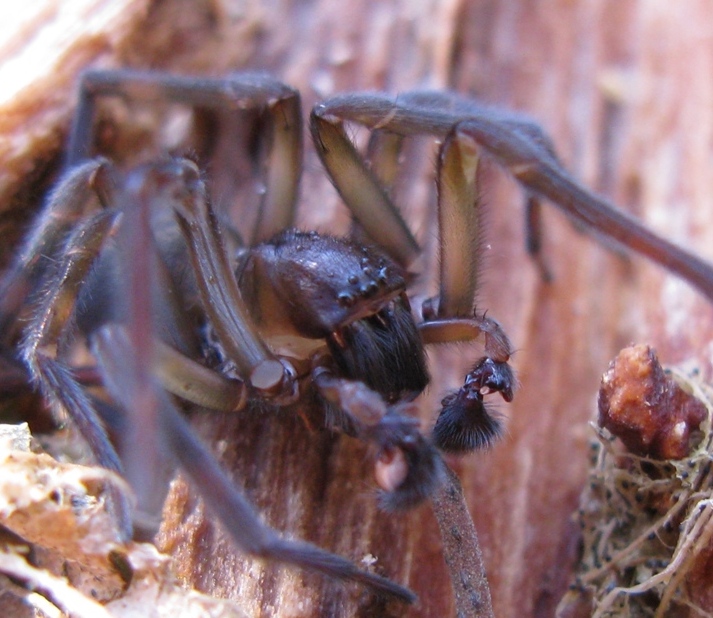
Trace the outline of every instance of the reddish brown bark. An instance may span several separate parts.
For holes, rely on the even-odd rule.
[[[709,169],[713,119],[709,112],[713,21],[704,0],[676,4],[611,0],[603,2],[456,0],[416,4],[352,0],[348,7],[332,2],[270,3],[209,1],[153,2],[127,36],[107,44],[92,62],[219,74],[227,70],[266,69],[303,91],[305,107],[332,93],[363,88],[399,92],[417,87],[445,87],[532,115],[550,132],[566,166],[587,185],[606,195],[668,237],[713,260]],[[549,208],[545,214],[545,254],[555,281],[545,284],[524,251],[521,194],[497,169],[490,167],[482,193],[488,210],[488,252],[479,304],[506,327],[518,351],[514,359],[521,384],[515,403],[501,409],[509,418],[506,437],[494,450],[452,462],[461,477],[481,541],[497,616],[549,616],[567,584],[578,538],[571,518],[586,471],[587,440],[600,376],[618,349],[632,340],[653,345],[664,363],[691,362],[710,377],[711,306],[684,284],[634,257],[629,259],[605,250]],[[384,515],[375,509],[363,448],[354,442],[307,430],[300,419],[256,414],[248,418],[200,418],[198,424],[269,521],[287,534],[309,539],[357,560],[370,553],[380,571],[413,587],[422,603],[405,615],[450,615],[453,605],[437,527],[427,506],[403,516]],[[319,611],[377,611],[360,592],[282,568],[246,566],[209,521],[201,520],[193,492],[176,488],[163,542],[182,560],[179,573],[208,591],[240,598],[249,609],[260,605],[266,615],[299,615],[300,602],[306,616]],[[347,217],[309,149],[302,189],[301,226],[344,231]],[[406,159],[412,174],[402,193],[415,228],[428,249],[433,251],[432,155]],[[460,348],[432,352],[434,382],[422,414],[429,419],[443,390],[456,384],[475,351]],[[52,119],[46,134],[62,133],[65,125]],[[21,182],[8,194],[27,195]],[[51,160],[50,148],[40,158]]]

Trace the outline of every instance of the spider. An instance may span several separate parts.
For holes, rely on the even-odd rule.
[[[410,509],[429,497],[444,478],[441,451],[462,454],[491,444],[500,434],[500,421],[485,402],[493,394],[512,401],[516,380],[508,361],[514,350],[500,324],[473,307],[482,242],[476,180],[480,152],[497,159],[526,189],[531,251],[538,258],[540,197],[548,198],[577,220],[666,266],[713,299],[713,268],[650,232],[580,186],[563,170],[546,135],[528,119],[487,108],[449,93],[413,92],[394,98],[377,94],[346,94],[316,105],[309,126],[317,153],[355,221],[349,238],[293,229],[302,155],[302,116],[299,93],[268,76],[248,73],[217,79],[126,71],[84,73],[65,171],[1,285],[0,320],[3,346],[14,346],[37,388],[53,406],[67,410],[100,464],[127,477],[137,497],[135,511],[117,490],[112,505],[125,536],[150,525],[165,495],[160,474],[146,474],[175,460],[243,551],[363,584],[375,592],[414,602],[411,590],[309,544],[285,540],[264,524],[191,431],[178,409],[189,405],[235,413],[249,406],[289,407],[304,399],[319,401],[324,424],[370,444],[383,509]],[[125,169],[93,154],[97,99],[122,96],[147,101],[166,99],[221,116],[250,112],[257,135],[252,154],[263,170],[264,192],[248,241],[213,205],[205,176],[191,158],[168,156]],[[389,194],[404,138],[425,133],[442,140],[438,156],[439,294],[423,303],[420,320],[415,319],[408,292],[413,276],[408,270],[421,250]],[[413,401],[429,384],[424,346],[482,338],[485,355],[474,363],[461,388],[445,397],[431,434],[423,434],[413,414]],[[69,360],[79,333],[88,344],[105,394],[87,388]],[[364,159],[345,132],[344,123],[360,123],[373,133]],[[106,434],[106,425],[119,435],[121,458]]]

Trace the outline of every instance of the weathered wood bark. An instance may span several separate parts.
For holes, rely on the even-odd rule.
[[[368,88],[397,92],[419,87],[448,88],[530,114],[549,131],[567,167],[588,186],[606,195],[663,234],[713,260],[710,158],[713,124],[710,112],[713,19],[704,0],[679,3],[625,0],[599,2],[459,0],[443,2],[249,2],[188,0],[181,2],[146,2],[119,41],[107,37],[100,52],[82,56],[66,70],[74,76],[85,62],[219,74],[227,70],[265,69],[301,89],[306,107],[335,92]],[[545,254],[555,277],[545,284],[524,251],[521,194],[496,168],[488,168],[482,194],[487,207],[489,249],[478,303],[505,326],[518,350],[514,360],[521,384],[515,403],[502,409],[508,418],[506,438],[493,450],[452,462],[461,478],[481,540],[497,616],[549,616],[568,582],[576,555],[577,531],[571,520],[587,465],[587,442],[599,378],[617,349],[632,341],[651,343],[665,363],[693,362],[710,378],[713,312],[709,304],[686,285],[638,259],[615,254],[576,230],[551,208],[546,213]],[[436,524],[427,506],[398,517],[376,511],[363,447],[350,440],[307,429],[299,418],[256,413],[233,418],[200,416],[196,425],[273,526],[355,559],[374,556],[379,571],[414,588],[421,603],[403,614],[413,616],[448,616],[453,606]],[[274,616],[403,613],[399,607],[381,608],[360,591],[288,569],[257,565],[234,552],[217,527],[204,517],[194,493],[178,484],[171,497],[161,543],[177,555],[179,575],[211,593],[239,598],[249,611]],[[300,226],[345,230],[346,216],[310,148],[302,188]],[[406,160],[411,175],[402,193],[415,228],[428,251],[434,250],[432,154]],[[423,419],[430,419],[445,388],[457,385],[474,352],[466,348],[433,351],[433,384],[423,406]],[[68,77],[53,109],[61,109],[47,121],[45,135],[62,135],[73,94]],[[59,139],[23,159],[29,171],[37,161],[51,161]],[[17,174],[2,199],[31,193]],[[40,70],[35,89],[51,82]]]

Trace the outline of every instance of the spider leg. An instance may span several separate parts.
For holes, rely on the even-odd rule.
[[[99,316],[82,316],[83,332],[91,333],[106,322],[128,319],[137,325],[133,331],[138,346],[151,345],[151,371],[168,391],[195,404],[217,410],[234,411],[243,407],[248,396],[248,387],[244,382],[213,371],[192,359],[200,355],[200,346],[193,324],[178,299],[195,295],[196,280],[187,269],[188,254],[172,208],[176,202],[187,198],[185,173],[192,177],[196,167],[191,163],[169,159],[137,168],[128,173],[115,191],[114,201],[123,212],[121,240],[125,246],[117,260],[123,267],[123,273],[103,273],[103,281],[115,281],[117,274],[126,284],[125,290],[108,294],[114,298],[110,304],[123,306],[123,311],[109,308],[99,310]],[[148,287],[144,280],[148,278],[152,282]],[[95,297],[91,304],[98,304]]]
[[[480,206],[478,193],[477,174],[479,157],[476,149],[472,145],[448,136],[440,150],[437,175],[438,183],[438,199],[440,290],[436,315],[440,317],[466,316],[472,315],[475,295],[478,285],[478,268],[482,255],[483,235],[480,228]]]
[[[202,407],[220,411],[233,412],[244,409],[249,395],[249,388],[245,383],[234,379],[229,379],[218,373],[191,359],[160,340],[156,340],[153,372],[165,390],[181,398]]]
[[[261,395],[275,401],[290,402],[297,394],[297,386],[294,369],[285,361],[280,360],[272,354],[259,335],[240,292],[221,238],[221,228],[209,203],[197,169],[191,162],[174,160],[174,169],[170,171],[185,190],[185,196],[174,204],[178,221],[187,243],[193,268],[199,275],[196,279],[202,304],[220,341],[229,357],[236,362],[239,371]]]
[[[443,552],[446,559],[446,565],[450,573],[457,616],[494,616],[491,597],[482,553],[478,541],[477,532],[469,512],[458,476],[447,467],[445,483],[433,497],[432,504],[443,542]]]
[[[444,465],[436,449],[424,438],[419,429],[419,423],[407,411],[409,403],[387,406],[381,396],[361,382],[338,378],[327,367],[319,366],[313,370],[313,381],[322,396],[329,402],[337,406],[348,416],[357,436],[374,446],[376,450],[376,479],[383,491],[380,497],[380,506],[389,511],[408,509],[414,507],[433,494],[436,488],[443,480]]]
[[[420,251],[417,243],[411,232],[376,175],[367,167],[343,128],[340,118],[321,104],[313,109],[310,120],[310,128],[318,154],[333,183],[358,222],[370,238],[382,248],[393,259],[402,266],[407,266],[416,258]]]
[[[155,384],[157,378],[165,388],[192,402],[220,409],[234,410],[244,406],[248,388],[244,382],[227,378],[191,360],[182,350],[191,350],[191,343],[186,336],[173,335],[169,339],[165,334],[183,327],[171,307],[171,281],[160,268],[171,243],[171,234],[165,234],[166,221],[159,219],[163,229],[155,231],[153,215],[169,212],[178,204],[191,203],[202,190],[195,165],[187,160],[168,159],[139,167],[127,173],[116,192],[116,205],[124,217],[117,241],[121,269],[116,286],[119,297],[124,298],[123,309],[93,323],[89,337],[91,349],[99,358],[102,354],[98,340],[103,329],[121,322],[126,324],[133,356],[122,368],[122,391],[124,399],[133,403],[126,409],[121,451],[126,477],[136,494],[139,523],[151,524],[161,511],[170,471],[167,454],[170,450],[162,439],[163,430]],[[167,338],[165,344],[158,335]],[[158,232],[165,233],[157,239]]]
[[[537,196],[527,196],[525,204],[525,221],[526,249],[531,258],[539,269],[541,278],[545,282],[550,282],[554,279],[551,271],[542,254],[542,225],[541,210],[542,202]]]
[[[138,495],[138,513],[152,515],[160,510],[164,491],[155,489],[164,485],[155,472],[161,468],[160,455],[151,443],[158,431],[144,414],[140,424],[122,423],[106,413],[102,403],[88,394],[79,383],[65,358],[75,321],[92,343],[92,332],[107,321],[128,319],[147,366],[142,369],[136,363],[132,366],[138,381],[149,370],[165,378],[171,389],[191,400],[214,407],[236,409],[245,399],[245,385],[208,371],[164,343],[155,343],[160,350],[154,362],[151,349],[153,337],[152,314],[158,304],[162,320],[169,319],[163,285],[154,290],[144,280],[151,281],[156,259],[148,216],[151,198],[165,201],[166,195],[156,191],[156,183],[169,184],[157,172],[162,166],[148,166],[133,171],[116,184],[113,172],[106,163],[93,161],[69,173],[61,183],[40,219],[39,229],[20,263],[32,270],[46,251],[53,251],[47,257],[58,265],[40,281],[39,303],[25,331],[25,337],[20,346],[20,354],[33,379],[47,400],[66,409],[90,448],[97,463],[110,470],[126,474]],[[87,187],[98,190],[103,202],[111,202],[113,207],[88,216],[73,209],[71,196],[76,191],[80,204],[88,208],[92,201],[86,194]],[[129,257],[124,273],[102,269],[117,262],[107,251],[107,240],[116,236],[119,244],[130,245],[123,253]],[[131,520],[125,498],[113,490],[113,505],[123,536],[131,537]],[[121,462],[103,427],[100,417],[124,436],[124,461],[128,462],[128,470]],[[100,270],[108,284],[107,288],[95,288],[96,276]],[[187,346],[177,334],[171,339],[179,348]],[[179,331],[178,325],[170,320],[164,331]],[[91,296],[94,302],[84,307],[83,295]],[[66,237],[61,245],[53,236],[63,233]],[[144,387],[145,398],[151,393]],[[86,218],[77,223],[81,214]]]
[[[70,368],[63,359],[76,301],[86,276],[98,257],[107,239],[116,233],[120,214],[115,210],[103,210],[85,220],[67,238],[61,250],[63,257],[59,263],[53,281],[46,281],[38,309],[28,324],[25,337],[20,346],[20,353],[30,372],[31,377],[48,401],[67,410],[90,448],[99,465],[116,472],[121,472],[122,466],[96,412],[92,401],[75,379]],[[112,491],[113,507],[116,513],[121,533],[126,537],[130,537],[131,524],[126,499],[117,491]],[[70,176],[69,182],[73,184],[77,177]],[[45,246],[45,242],[39,242],[38,246]]]
[[[264,170],[264,193],[252,242],[260,242],[293,225],[302,161],[302,122],[300,96],[297,91],[262,73],[238,73],[225,78],[193,77],[131,70],[95,71],[84,72],[81,82],[78,107],[70,137],[66,166],[71,167],[92,156],[91,147],[97,100],[101,97],[124,97],[143,101],[166,100],[206,109],[236,111],[258,108],[265,117],[267,130],[267,154]]]
[[[97,180],[107,172],[105,163],[94,160],[73,169],[51,194],[30,235],[7,273],[0,284],[0,330],[7,343],[13,336],[18,314],[30,293],[37,287],[42,274],[54,258],[59,254],[68,234],[78,221],[87,213],[98,208],[101,197],[101,186],[106,186],[109,182]]]
[[[544,282],[551,282],[554,278],[542,254],[542,239],[543,235],[542,218],[542,199],[537,195],[525,190],[526,195],[524,208],[526,247],[528,253],[540,272],[540,276]],[[539,145],[543,152],[561,166],[553,144],[550,139],[537,124],[527,119],[522,119],[518,116],[504,121],[505,125],[510,127],[512,131],[522,133],[532,142]],[[587,231],[581,221],[571,220],[576,229],[583,233]]]
[[[335,184],[346,199],[354,190],[350,173],[355,166],[351,161],[358,156],[343,145],[346,135],[340,124],[344,121],[357,122],[371,129],[384,129],[403,135],[431,134],[442,139],[454,128],[457,133],[471,140],[508,170],[530,195],[545,198],[560,208],[573,219],[643,255],[689,282],[708,298],[713,299],[713,267],[692,254],[653,233],[633,218],[617,209],[613,204],[589,191],[572,178],[555,157],[551,144],[542,131],[533,129],[536,125],[514,114],[506,114],[458,97],[441,93],[415,93],[394,99],[378,94],[352,94],[337,96],[316,106],[312,114],[312,129],[315,141]],[[329,160],[336,152],[345,152],[351,163],[341,165]],[[366,218],[368,208],[359,206],[356,216],[371,235]],[[365,178],[368,183],[371,175],[360,169],[353,178]],[[379,227],[381,221],[377,218],[371,227]],[[383,197],[371,203],[384,203]],[[367,194],[376,194],[371,188]]]
[[[310,544],[281,539],[276,532],[262,523],[259,516],[222,470],[204,445],[199,441],[165,394],[154,385],[154,403],[157,407],[162,439],[195,486],[201,489],[201,494],[208,507],[219,519],[236,544],[246,553],[265,558],[270,558],[333,577],[366,585],[376,592],[393,596],[410,603],[417,599],[411,591],[380,576],[362,571],[349,561]],[[136,354],[132,351],[130,338],[121,327],[105,326],[96,334],[96,348],[103,374],[110,392],[127,410],[138,405],[132,396],[132,387],[122,379],[126,374],[124,368],[136,361]]]
[[[583,188],[555,161],[543,155],[535,145],[520,135],[511,132],[505,133],[499,126],[488,119],[478,119],[465,120],[457,129],[485,148],[507,168],[519,182],[531,192],[546,198],[562,208],[573,217],[610,238],[664,266],[687,281],[709,298],[713,300],[713,267],[693,255],[651,232],[639,223],[604,200]]]
[[[88,442],[100,464],[112,470],[119,471],[121,466],[89,403],[81,388],[74,380],[68,367],[61,361],[63,337],[70,321],[80,286],[108,236],[115,233],[118,213],[114,211],[104,211],[95,215],[77,229],[68,239],[66,245],[66,257],[62,262],[58,271],[58,279],[51,288],[47,288],[38,310],[33,317],[27,329],[27,334],[21,345],[21,353],[34,381],[36,381],[49,401],[59,403],[69,410],[77,411],[76,421],[82,434]]]
[[[400,165],[399,160],[404,139],[402,136],[387,131],[375,130],[370,134],[365,160],[367,165],[374,173],[387,195],[391,195],[396,182]],[[356,242],[363,245],[373,244],[375,240],[369,237],[367,232],[355,217],[352,217],[352,224],[349,236]]]
[[[165,169],[170,163],[140,167],[119,179],[107,172],[98,186],[111,202],[112,208],[99,212],[80,223],[57,254],[61,259],[56,280],[46,287],[21,347],[21,352],[33,378],[49,401],[61,404],[68,412],[89,445],[98,464],[125,476],[134,490],[137,500],[134,520],[139,526],[141,534],[151,532],[162,505],[170,469],[160,447],[158,420],[151,417],[153,391],[147,377],[153,371],[165,375],[178,366],[182,371],[173,373],[171,383],[190,390],[200,399],[205,380],[196,388],[196,367],[186,359],[177,362],[178,351],[167,352],[169,345],[161,344],[162,353],[153,358],[154,311],[169,322],[163,330],[180,330],[165,309],[167,294],[162,286],[154,286],[159,270],[149,216],[174,193],[173,178]],[[140,420],[129,415],[129,421],[110,416],[116,409],[91,398],[78,383],[64,360],[65,352],[75,318],[79,327],[88,337],[90,348],[94,348],[95,331],[107,322],[127,321],[139,359],[124,369],[133,379],[134,399],[140,412]],[[207,384],[220,386],[208,399],[223,404],[240,398],[245,386],[216,377]],[[123,535],[130,538],[132,526],[125,497],[119,495],[114,506]],[[121,437],[122,464],[102,425],[100,418],[114,426]],[[184,337],[177,334],[170,340],[180,348],[189,346]],[[66,181],[72,189],[76,184],[76,173],[70,173]],[[118,247],[107,248],[107,239],[115,236]],[[83,295],[91,296],[93,301],[84,306]],[[63,215],[61,202],[56,218]],[[105,287],[94,287],[102,281]],[[104,186],[111,179],[111,187]]]
[[[478,361],[466,376],[463,387],[441,400],[442,408],[433,431],[434,443],[443,450],[453,452],[465,452],[489,445],[501,434],[500,423],[496,414],[489,410],[484,401],[484,396],[498,391],[507,402],[513,399],[515,383],[514,374],[508,363],[513,350],[506,333],[494,319],[475,313],[473,307],[478,281],[478,268],[483,240],[480,228],[480,208],[477,180],[478,152],[472,143],[451,131],[444,141],[439,154],[438,177],[438,207],[440,238],[440,293],[437,299],[425,301],[423,311],[425,322],[419,326],[424,343],[443,343],[449,341],[465,341],[483,335],[486,355]]]

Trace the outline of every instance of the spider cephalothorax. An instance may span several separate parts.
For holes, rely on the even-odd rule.
[[[539,196],[550,198],[575,218],[661,262],[713,297],[713,273],[707,265],[650,233],[577,185],[561,168],[545,135],[529,121],[484,108],[448,93],[413,93],[393,99],[380,95],[343,95],[315,107],[310,120],[316,151],[356,221],[350,239],[293,229],[302,151],[302,120],[298,93],[265,75],[245,74],[222,80],[130,72],[86,73],[68,156],[68,168],[3,282],[0,303],[1,343],[22,361],[46,400],[69,411],[100,464],[126,475],[136,492],[139,510],[156,510],[156,483],[151,473],[165,457],[177,461],[238,545],[246,551],[363,584],[409,602],[415,597],[409,590],[311,545],[283,540],[262,522],[190,431],[176,407],[177,402],[223,411],[241,411],[248,401],[282,408],[310,393],[325,406],[327,423],[372,444],[382,505],[388,509],[410,508],[427,498],[442,481],[444,468],[438,450],[462,453],[490,444],[500,433],[500,422],[487,406],[486,397],[497,393],[510,402],[516,381],[508,363],[513,349],[499,323],[473,307],[482,237],[479,225],[476,172],[480,150],[500,160],[527,189],[529,209],[536,214]],[[253,232],[247,242],[211,204],[206,182],[194,161],[166,156],[123,172],[106,160],[93,158],[91,134],[97,98],[127,95],[151,101],[163,97],[203,110],[252,110],[267,132],[261,152],[265,188]],[[409,298],[410,267],[421,250],[386,189],[406,136],[428,132],[442,141],[437,172],[440,256],[440,291],[413,312]],[[483,338],[485,355],[474,364],[460,389],[444,397],[432,434],[424,433],[411,413],[414,399],[429,383],[424,346]],[[78,329],[86,339],[107,397],[96,398],[73,369],[68,352]],[[373,131],[368,165],[346,135],[343,122],[361,123]],[[119,427],[125,436],[122,463],[102,426],[102,419]],[[125,498],[117,491],[114,508],[125,535],[131,534],[131,516]],[[141,442],[148,437],[159,441],[163,449]]]
[[[392,260],[375,249],[344,239],[311,232],[288,230],[253,248],[246,255],[238,273],[238,283],[261,331],[268,339],[277,336],[326,340],[335,363],[342,375],[361,381],[392,403],[409,393],[416,395],[424,389],[428,381],[424,352],[406,294],[406,273]]]

